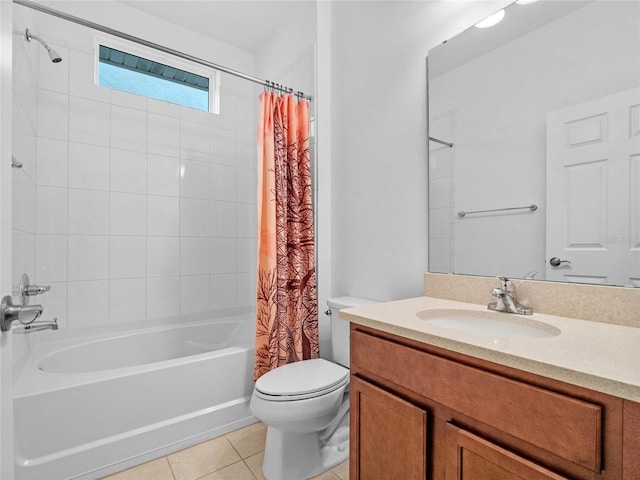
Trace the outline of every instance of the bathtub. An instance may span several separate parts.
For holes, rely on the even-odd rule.
[[[15,430],[16,480],[95,479],[206,440],[257,421],[248,408],[252,390],[254,315],[247,313],[217,318],[194,316],[123,326],[82,331],[69,330],[37,332],[26,335],[14,334]]]

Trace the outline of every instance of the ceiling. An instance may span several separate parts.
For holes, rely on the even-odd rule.
[[[261,46],[280,26],[307,11],[310,7],[314,8],[315,2],[311,0],[166,0],[159,1],[139,0],[121,0],[122,3],[141,11],[245,50],[252,52],[258,51]]]

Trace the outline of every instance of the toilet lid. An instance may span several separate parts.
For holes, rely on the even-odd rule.
[[[268,396],[279,397],[299,397],[308,398],[323,392],[331,391],[347,383],[349,375],[349,370],[337,364],[321,359],[310,359],[285,365],[268,372],[259,378],[255,385],[256,391]]]

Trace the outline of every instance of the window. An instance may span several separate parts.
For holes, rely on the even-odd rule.
[[[193,68],[186,62],[173,61],[171,66],[166,58],[160,61],[148,57],[155,56],[153,51],[145,52],[140,57],[140,47],[121,47],[115,48],[100,42],[98,46],[98,64],[97,81],[98,85],[123,91],[196,109],[218,113],[218,72],[208,71],[193,64]],[[135,49],[137,53],[129,53]]]

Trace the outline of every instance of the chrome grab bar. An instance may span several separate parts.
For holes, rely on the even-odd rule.
[[[532,212],[537,210],[539,208],[535,203],[530,205],[521,207],[511,207],[507,208],[491,209],[475,211],[460,211],[456,213],[460,217],[464,217],[470,214],[484,213],[495,212],[515,210],[528,209]]]

